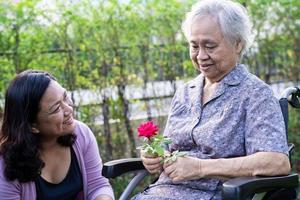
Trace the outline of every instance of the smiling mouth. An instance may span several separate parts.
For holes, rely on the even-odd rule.
[[[73,117],[70,117],[70,118],[62,123],[65,125],[71,125],[73,122]]]
[[[203,68],[207,68],[213,65],[214,64],[200,64],[200,67]]]

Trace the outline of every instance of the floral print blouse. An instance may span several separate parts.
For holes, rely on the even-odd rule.
[[[164,133],[164,135],[170,137],[173,142],[169,147],[170,151],[178,150],[183,151],[187,151],[188,155],[203,159],[231,158],[249,155],[258,152],[280,152],[288,155],[288,149],[284,122],[280,107],[279,102],[273,95],[272,91],[268,85],[252,74],[248,72],[244,65],[239,64],[221,80],[213,96],[203,105],[201,103],[204,80],[204,76],[201,74],[193,80],[187,83],[175,93],[172,103]],[[134,199],[179,199],[200,200],[221,199],[221,192],[222,180],[209,178],[204,178],[197,180],[186,181],[174,184],[169,177],[162,172],[158,180],[143,192],[134,197]]]

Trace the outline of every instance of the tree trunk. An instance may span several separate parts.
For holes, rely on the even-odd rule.
[[[110,160],[112,160],[112,156],[113,148],[111,142],[111,133],[109,121],[109,101],[105,94],[103,95],[102,110],[103,120],[104,124],[103,125],[104,129],[105,145],[106,149],[105,150],[107,159]]]
[[[119,63],[118,64],[120,72],[120,73],[117,85],[118,91],[118,95],[120,99],[122,108],[122,118],[124,121],[125,126],[126,128],[127,134],[129,141],[130,149],[130,153],[132,157],[136,157],[136,146],[132,128],[130,123],[129,114],[129,102],[125,97],[125,92],[126,80],[123,69],[125,67],[122,61],[122,59],[118,50],[118,48],[113,48],[114,50],[116,59],[119,59]]]
[[[65,28],[64,37],[65,49],[67,49],[67,59],[65,67],[65,73],[67,80],[67,84],[69,88],[69,90],[73,91],[75,87],[76,82],[75,81],[76,75],[73,69],[74,65],[74,58],[72,45],[69,44],[67,32],[67,26],[68,26],[67,24]],[[74,97],[72,100],[74,101]]]
[[[129,103],[127,99],[125,97],[125,85],[123,84],[118,84],[118,95],[121,101],[122,107],[122,114],[126,129],[129,141],[130,147],[130,153],[132,157],[136,157],[136,146],[134,137],[132,128],[130,123],[129,116]]]
[[[20,42],[20,38],[19,33],[20,27],[18,25],[14,25],[13,28],[13,29],[15,33],[15,42],[13,54],[13,62],[15,67],[15,71],[16,73],[20,73],[22,70],[20,64],[20,57],[18,51]]]
[[[144,71],[143,86],[143,96],[145,100],[145,103],[147,115],[147,120],[150,121],[152,120],[152,116],[151,109],[149,103],[150,99],[146,98],[147,87],[148,79],[148,74],[147,59],[146,52],[148,52],[148,46],[144,46],[141,48],[142,62]]]
[[[113,157],[113,148],[111,142],[111,132],[109,120],[110,116],[109,107],[109,100],[105,91],[106,90],[102,90],[102,96],[103,100],[102,105],[102,110],[103,120],[104,124],[103,125],[105,141],[106,152],[106,156],[108,160],[111,160]],[[100,83],[103,89],[107,87],[107,82],[106,78],[108,74],[108,67],[106,62],[105,61],[102,63],[101,72],[99,70],[98,73],[102,73],[100,75],[100,77],[103,76],[105,80],[104,79],[104,83]]]

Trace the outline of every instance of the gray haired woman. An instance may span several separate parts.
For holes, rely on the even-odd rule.
[[[232,177],[261,175],[268,176],[289,174],[290,168],[284,123],[279,104],[268,85],[249,72],[244,65],[240,64],[240,59],[252,42],[251,31],[251,24],[246,9],[238,3],[228,0],[202,0],[194,5],[182,25],[183,31],[189,43],[190,57],[195,68],[201,72],[199,76],[188,82],[184,86],[177,90],[172,102],[164,135],[171,138],[174,142],[166,149],[171,152],[177,150],[189,152],[187,156],[177,158],[175,162],[161,163],[162,158],[149,155],[141,151],[141,157],[144,165],[150,173],[157,173],[161,172],[158,180],[132,199],[180,199],[199,200],[222,199],[220,188],[225,179]]]

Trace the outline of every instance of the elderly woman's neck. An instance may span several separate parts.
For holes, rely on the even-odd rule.
[[[209,79],[208,81],[205,77],[204,81],[204,85],[203,89],[201,102],[202,104],[203,105],[209,101],[212,97],[215,92],[216,89],[219,83],[220,82],[211,82]]]
[[[205,88],[209,88],[215,86],[219,84],[219,81],[222,79],[218,80],[220,79],[208,79],[206,76],[204,79],[204,86]]]

